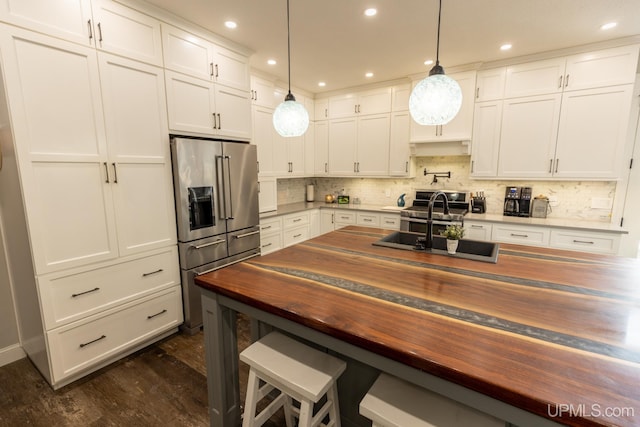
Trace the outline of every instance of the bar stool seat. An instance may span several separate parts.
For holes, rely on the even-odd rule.
[[[465,427],[469,426],[480,427],[504,427],[506,423],[494,417],[415,385],[390,375],[382,373],[359,404],[360,415],[372,420],[372,427]]]
[[[346,368],[346,362],[301,343],[278,332],[272,332],[249,346],[240,353],[240,360],[248,364],[250,368],[243,418],[243,427],[251,427],[262,426],[280,407],[284,408],[287,427],[294,427],[294,416],[299,417],[299,427],[315,427],[321,425],[326,416],[329,415],[327,426],[340,427],[340,420],[337,387],[337,380]],[[274,389],[280,390],[280,394],[265,408],[260,413],[256,414],[257,403]],[[314,405],[326,394],[326,403],[313,415]],[[291,403],[293,398],[301,404],[299,409]],[[260,386],[260,381],[265,383]]]

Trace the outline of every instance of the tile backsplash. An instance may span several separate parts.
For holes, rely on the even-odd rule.
[[[362,204],[387,205],[395,205],[397,199],[402,193],[406,193],[407,206],[411,205],[412,197],[417,189],[433,189],[460,190],[471,192],[484,191],[487,202],[487,213],[501,214],[506,186],[525,186],[532,187],[534,196],[542,194],[548,197],[554,197],[558,202],[547,217],[583,219],[610,222],[611,208],[592,208],[592,199],[614,199],[616,188],[616,181],[536,181],[514,180],[479,180],[469,178],[469,156],[444,156],[442,157],[419,157],[415,159],[416,167],[415,178],[319,178],[278,179],[278,205],[305,201],[306,184],[315,184],[315,200],[323,201],[326,193],[339,194],[342,190],[353,199],[358,198]],[[434,184],[432,173],[424,177],[423,172],[425,168],[429,172],[451,172],[451,178],[439,178]]]

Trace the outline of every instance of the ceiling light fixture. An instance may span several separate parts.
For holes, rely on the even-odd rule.
[[[237,23],[233,21],[226,21],[225,24],[226,27],[230,29],[234,29],[237,28]]]
[[[374,8],[369,8],[365,10],[364,15],[370,17],[375,16],[377,14],[377,10]]]
[[[268,59],[267,62],[268,65],[276,65],[277,63],[277,61],[273,59]]]
[[[500,50],[504,51],[509,50],[512,48],[512,45],[508,43],[506,44],[502,44],[504,45],[500,46]]]
[[[309,125],[309,116],[304,106],[296,101],[291,91],[291,70],[290,37],[289,8],[289,0],[287,0],[287,22],[288,66],[288,93],[285,97],[284,101],[278,105],[273,114],[273,123],[274,127],[279,134],[284,137],[295,137],[303,135],[306,131]]]
[[[617,26],[617,23],[615,22],[610,22],[605,24],[600,27],[601,30],[608,30],[613,28]]]
[[[373,73],[371,72],[367,72],[365,75],[366,78],[370,78],[373,77]]]
[[[440,0],[439,5],[436,60],[434,67],[429,71],[429,76],[418,83],[412,91],[409,101],[409,109],[413,120],[422,125],[442,125],[447,123],[459,112],[462,102],[462,93],[459,84],[453,79],[445,75],[444,70],[439,63],[439,47],[442,0]]]

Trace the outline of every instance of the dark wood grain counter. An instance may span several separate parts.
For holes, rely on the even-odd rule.
[[[575,252],[502,244],[497,264],[470,261],[446,256],[378,247],[370,244],[390,231],[358,227],[348,227],[288,248],[198,277],[195,282],[205,289],[299,324],[553,421],[575,426],[594,425],[640,426],[640,264],[635,260]]]

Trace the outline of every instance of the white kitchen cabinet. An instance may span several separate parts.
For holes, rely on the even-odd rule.
[[[356,224],[358,225],[374,227],[379,227],[381,219],[380,214],[372,212],[364,211],[358,211],[356,214]]]
[[[274,129],[273,134],[274,141],[273,154],[274,174],[281,177],[301,177],[305,175],[305,145],[304,136],[292,137],[284,137],[278,134]]]
[[[498,157],[498,152],[500,144],[500,136],[503,100],[476,103],[474,115],[473,136],[471,150],[471,160],[470,175],[473,177],[493,177],[497,175]]]
[[[334,212],[335,213],[334,217],[334,221],[335,229],[338,229],[349,225],[353,225],[357,224],[357,211],[337,208]]]
[[[570,229],[551,229],[550,234],[550,246],[554,248],[606,254],[617,254],[620,243],[620,235],[611,233]]]
[[[259,177],[272,175],[274,168],[273,158],[274,146],[274,131],[272,119],[273,109],[255,105],[252,108],[252,117],[253,121],[252,132],[252,143],[257,146],[257,151],[258,169]]]
[[[316,135],[315,130],[315,122],[311,121],[310,120],[308,129],[303,136],[304,144],[304,176],[314,176],[315,166],[315,145],[316,147],[315,138]]]
[[[630,108],[633,96],[633,85],[623,85],[596,89],[566,92],[563,95],[553,173],[554,177],[565,178],[617,179],[624,168],[623,163],[624,148],[626,143]]]
[[[259,182],[259,213],[265,212],[277,210],[277,181],[276,177],[259,177],[258,184]]]
[[[492,225],[491,240],[499,242],[538,246],[548,246],[550,238],[550,228],[513,224],[501,223]]]
[[[255,105],[273,109],[278,105],[274,94],[275,90],[274,84],[267,80],[252,75],[250,79],[251,83],[251,94],[252,104]]]
[[[480,222],[465,220],[464,223],[465,236],[464,237],[465,239],[487,241],[491,240],[492,236],[492,224],[485,222]]]
[[[320,211],[320,227],[321,235],[335,230],[335,214],[334,209],[330,209],[322,208]]]
[[[304,241],[309,239],[309,212],[304,212],[295,213],[282,216],[283,236],[283,247],[287,247]]]
[[[558,93],[562,92],[566,58],[562,57],[545,60],[530,62],[507,67],[506,71],[505,98],[511,98]]]
[[[319,236],[321,233],[321,228],[320,209],[314,209],[309,211],[309,239]]]
[[[314,100],[314,112],[313,119],[316,121],[327,120],[329,117],[329,98],[318,99]]]
[[[314,174],[316,176],[326,176],[329,172],[329,125],[328,121],[320,121],[314,123]]]
[[[380,227],[385,229],[400,230],[400,222],[401,218],[399,213],[381,213],[380,216]]]
[[[162,65],[162,57],[160,27],[159,21],[146,15],[110,0],[75,0],[65,1],[33,0],[1,0],[0,5],[0,20],[87,46],[93,46],[105,51],[160,66]]]
[[[498,68],[478,71],[476,77],[475,102],[481,102],[501,100],[504,96],[504,91],[506,71],[506,67],[502,67]]]
[[[448,76],[459,83],[462,93],[462,105],[457,115],[448,123],[444,125],[421,125],[411,119],[410,138],[411,142],[463,141],[471,141],[473,123],[474,101],[474,93],[476,86],[476,71],[452,74]],[[414,86],[420,82],[415,81]]]
[[[379,114],[359,117],[331,120],[329,124],[329,174],[336,176],[388,176],[388,161],[390,118],[390,114]]]
[[[392,86],[392,112],[409,111],[409,100],[412,88],[410,84]]]
[[[170,130],[175,131],[201,134],[207,136],[222,136],[240,140],[249,140],[252,134],[251,119],[251,105],[250,92],[216,84],[207,81],[171,71],[165,71],[169,125]]]
[[[391,113],[389,151],[389,175],[393,176],[408,177],[412,175],[411,160],[411,155],[409,141],[410,125],[411,119],[409,110]]]
[[[523,98],[505,99],[503,105],[502,126],[501,130],[498,167],[498,175],[502,177],[509,177],[518,178],[522,177],[539,178],[550,177],[552,173],[552,161],[554,157],[560,114],[561,94],[549,94]]]
[[[283,245],[282,238],[282,216],[277,216],[260,220],[260,228],[261,254],[264,255],[282,249]]]
[[[161,26],[163,43],[164,61],[165,68],[192,76],[203,80],[212,81],[225,86],[250,92],[250,82],[248,57],[242,53],[230,49],[163,22]],[[248,92],[247,98],[252,98]]]
[[[336,119],[361,115],[376,114],[387,113],[391,111],[391,86],[383,88],[335,96],[329,98],[329,119]]]

